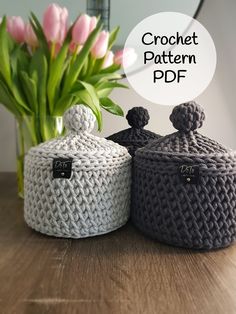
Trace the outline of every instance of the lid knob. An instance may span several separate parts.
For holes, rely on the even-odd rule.
[[[63,121],[66,128],[68,130],[75,132],[83,132],[88,131],[86,132],[91,132],[94,127],[95,117],[91,109],[90,108],[83,105],[74,105],[65,112],[63,117]]]
[[[133,107],[133,108],[129,110],[126,116],[126,120],[127,119],[130,126],[135,128],[140,129],[147,125],[150,118],[148,111],[145,108],[141,107]]]
[[[180,131],[184,132],[188,132],[193,131],[201,127],[205,118],[205,116],[204,109],[194,101],[190,101],[192,102],[184,103],[179,105],[174,108],[171,115],[170,116],[170,120],[173,124],[174,127]]]

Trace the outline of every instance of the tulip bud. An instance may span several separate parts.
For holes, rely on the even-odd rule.
[[[113,64],[114,54],[112,51],[108,51],[103,62],[102,69],[104,69],[112,65]]]
[[[62,45],[65,39],[67,33],[68,27],[68,11],[65,7],[61,9],[60,18],[60,30],[59,35],[58,42]]]
[[[96,28],[97,22],[97,18],[95,17],[91,17],[85,14],[84,14],[79,17],[74,26],[72,32],[72,42],[76,44],[77,45],[83,45],[86,41],[90,33]]]
[[[118,65],[122,65],[124,67],[128,67],[134,64],[137,58],[137,55],[134,49],[132,48],[125,48],[125,49],[117,51],[114,56],[114,63]]]
[[[7,18],[7,30],[8,32],[11,36],[13,38],[19,43],[20,43],[24,42],[25,34],[25,24],[23,20],[20,16],[13,16]]]
[[[90,33],[96,28],[97,24],[97,19],[94,15],[93,18],[92,16],[90,22],[89,33]]]
[[[75,44],[79,45],[83,45],[86,41],[89,35],[90,29],[90,24],[91,18],[86,14],[84,14],[80,16],[75,23],[75,24],[72,31],[72,40]]]
[[[104,57],[107,51],[108,46],[109,34],[108,32],[104,31],[102,31],[98,37],[98,38],[95,43],[93,47],[92,48],[91,53],[93,57],[99,59]]]
[[[38,45],[38,40],[32,27],[30,23],[28,23],[25,28],[25,41],[29,46],[33,47],[37,47]]]
[[[66,8],[62,8],[56,4],[52,4],[50,5],[49,5],[44,14],[43,21],[43,30],[48,42],[50,42],[62,44],[66,36],[67,28],[68,12]]]

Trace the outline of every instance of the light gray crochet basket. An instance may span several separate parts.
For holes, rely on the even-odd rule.
[[[131,157],[128,153],[127,149],[113,142],[90,134],[95,122],[95,118],[90,109],[82,105],[76,105],[68,110],[64,115],[64,124],[68,131],[66,137],[60,137],[31,148],[25,159],[25,174],[24,189],[25,193],[24,210],[25,221],[30,227],[42,233],[53,236],[60,237],[80,238],[99,235],[115,230],[125,224],[129,218],[130,204],[131,169]]]

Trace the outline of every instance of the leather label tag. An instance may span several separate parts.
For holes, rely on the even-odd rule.
[[[70,179],[72,170],[72,163],[73,159],[71,158],[54,158],[53,161],[53,178],[63,178]]]
[[[184,183],[195,184],[199,182],[200,176],[199,166],[187,164],[184,164],[179,166],[179,176],[182,182]]]

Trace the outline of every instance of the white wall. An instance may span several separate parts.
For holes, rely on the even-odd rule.
[[[197,98],[197,102],[204,105],[207,116],[207,119],[202,129],[202,133],[232,148],[236,149],[236,113],[235,92],[236,54],[235,36],[234,32],[236,27],[236,0],[205,0],[205,3],[198,19],[208,30],[211,34],[214,40],[218,54],[218,61],[217,68],[214,79],[202,95]],[[115,90],[112,96],[124,109],[125,112],[133,106],[142,105],[146,107],[150,112],[151,118],[148,128],[153,131],[161,134],[165,134],[174,131],[168,118],[172,108],[153,104],[141,98],[131,89],[129,90]],[[0,171],[11,171],[15,170],[15,149],[14,126],[14,121],[11,115],[7,113],[4,109],[0,107]],[[125,119],[113,116],[106,113],[104,115],[104,129],[100,136],[106,136],[128,126],[127,125]]]

